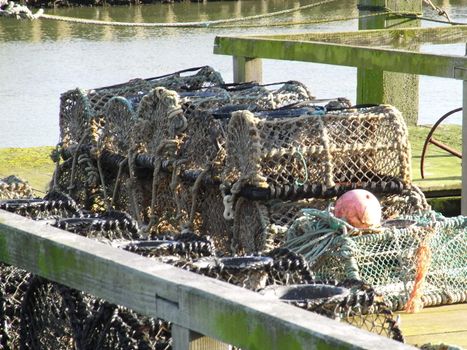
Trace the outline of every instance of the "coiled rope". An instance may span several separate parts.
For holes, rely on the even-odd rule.
[[[200,28],[213,26],[230,23],[248,21],[283,15],[320,6],[337,1],[338,0],[325,0],[319,2],[290,9],[273,12],[265,14],[251,16],[245,17],[216,20],[197,22],[159,23],[143,23],[123,22],[119,22],[95,20],[62,16],[42,14],[37,18],[84,24],[89,24],[110,26],[129,27],[144,27],[189,28]]]

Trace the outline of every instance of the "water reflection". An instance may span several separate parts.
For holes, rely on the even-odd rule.
[[[118,22],[139,23],[143,22],[148,23],[154,22],[163,23],[208,21],[214,20],[246,17],[294,8],[318,2],[317,0],[311,1],[283,0],[259,0],[257,1],[235,1],[201,2],[196,3],[188,2],[125,7],[90,7],[57,9],[45,10],[50,14],[96,20]],[[126,27],[99,26],[84,24],[65,24],[59,21],[45,20],[30,22],[10,19],[0,21],[0,42],[23,41],[37,42],[50,40],[55,41],[82,39],[94,41],[107,41],[139,38],[143,39],[154,38],[154,35],[177,35],[180,31],[184,32],[188,29],[154,28]],[[245,23],[259,25],[276,22],[288,22],[322,18],[329,15],[336,16],[353,16],[357,15],[356,0],[353,1],[338,1],[306,10],[294,12],[276,17],[267,18]],[[194,28],[188,31],[203,31]],[[242,23],[237,23],[239,31]]]
[[[226,81],[232,81],[232,62],[230,57],[211,54],[215,35],[227,35],[261,33],[323,31],[344,31],[357,29],[357,20],[353,19],[338,22],[281,27],[267,27],[266,24],[288,21],[303,21],[333,17],[353,17],[359,15],[356,8],[357,0],[341,0],[311,9],[254,21],[260,27],[250,28],[236,24],[231,28],[154,28],[98,26],[43,20],[33,22],[10,19],[0,19],[0,98],[3,108],[0,116],[3,126],[0,132],[0,147],[46,145],[56,144],[58,137],[58,115],[59,97],[61,93],[76,87],[91,88],[127,81],[136,77],[150,77],[194,66],[209,65],[220,71]],[[179,22],[204,21],[242,17],[273,12],[318,2],[318,0],[241,0],[237,1],[189,2],[124,7],[70,8],[49,10],[45,12],[58,15],[119,22]],[[291,79],[299,80],[307,84],[317,97],[326,97],[346,96],[355,102],[356,70],[352,68],[293,62],[265,60],[263,69],[266,83]],[[421,82],[420,121],[424,123],[432,121],[448,110],[459,106],[461,99],[461,84],[450,80],[422,77]],[[467,21],[467,0],[443,0],[438,3],[447,9],[456,21]],[[447,48],[458,54],[464,54],[464,44]],[[443,52],[439,47],[422,49]],[[423,22],[423,26],[440,24]],[[429,16],[436,17],[431,11]]]

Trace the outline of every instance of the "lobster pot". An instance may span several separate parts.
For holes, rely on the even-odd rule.
[[[234,188],[236,192],[247,184],[265,190],[265,199],[276,198],[287,199],[317,197],[332,197],[354,187],[364,188],[376,193],[391,193],[401,191],[400,183],[409,184],[411,180],[410,169],[410,150],[406,125],[399,111],[393,107],[383,105],[376,107],[329,112],[324,115],[315,115],[315,110],[302,109],[302,116],[291,118],[282,118],[279,112],[274,119],[261,118],[248,111],[235,112],[228,125],[226,144],[226,158],[223,179],[225,186]]]
[[[26,182],[15,176],[12,175],[4,178],[0,178],[0,200],[5,199],[32,198],[34,194],[33,190],[30,185]]]
[[[288,104],[306,101],[314,97],[302,83],[293,81],[279,84],[278,88],[272,89],[259,85],[253,85],[249,83],[226,86],[222,89],[211,89],[198,96],[184,96],[180,94],[185,117],[187,121],[187,126],[182,136],[178,157],[184,160],[184,167],[192,171],[200,171],[205,169],[209,166],[215,166],[215,173],[220,174],[225,158],[225,131],[230,120],[231,112],[239,109],[262,110],[271,110],[275,108],[283,107]]]
[[[153,176],[152,207],[153,215],[166,218],[170,217],[182,227],[187,225],[207,234],[213,229],[215,237],[220,237],[218,243],[225,248],[229,237],[229,229],[223,218],[222,194],[219,189],[219,179],[225,156],[225,131],[230,115],[228,110],[242,108],[246,105],[251,109],[271,108],[295,101],[309,99],[311,95],[299,82],[290,82],[281,85],[278,89],[270,90],[263,86],[247,84],[210,88],[188,92],[177,92],[159,87],[154,89],[142,98],[138,108],[136,126],[130,137],[136,140],[142,152],[154,160],[155,171]],[[115,131],[103,134],[116,135]],[[110,128],[110,122],[103,129]],[[198,193],[203,186],[203,194]]]
[[[277,199],[262,201],[251,200],[244,197],[239,197],[234,205],[233,212],[233,222],[232,245],[237,253],[251,253],[259,251],[268,251],[282,245],[285,240],[285,233],[294,222],[303,215],[302,210],[308,208],[324,210],[334,203],[337,198],[312,198],[288,201]],[[429,206],[424,195],[416,185],[405,187],[399,194],[381,194],[377,195],[381,204],[383,219],[389,219],[403,215],[414,214],[429,210]]]
[[[145,79],[133,79],[126,83],[100,88],[87,90],[79,89],[71,90],[61,95],[60,112],[60,138],[65,147],[79,143],[90,126],[92,118],[101,115],[107,102],[113,97],[120,96],[127,98],[132,106],[135,110],[142,97],[155,87],[164,87],[178,90],[183,89],[187,90],[217,85],[224,83],[222,78],[218,72],[214,71],[211,67],[206,66],[198,68],[192,68],[158,77]]]
[[[421,296],[421,302],[426,306],[467,302],[467,236],[467,217],[445,218],[431,211],[423,215],[406,216],[402,219],[390,221],[379,232],[361,233],[356,235],[359,231],[347,234],[339,234],[332,239],[321,255],[308,255],[311,270],[315,273],[317,279],[335,279],[341,281],[348,279],[358,279],[373,286],[376,291],[384,295],[389,300],[393,310],[402,310],[415,291]],[[305,215],[290,228],[293,232],[312,233],[318,222],[329,228],[329,220]]]

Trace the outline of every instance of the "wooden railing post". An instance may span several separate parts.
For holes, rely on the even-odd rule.
[[[261,84],[262,80],[262,63],[261,59],[257,58],[252,58],[237,56],[233,56],[233,78],[235,83],[255,81]]]
[[[173,342],[173,349],[176,350],[229,350],[230,346],[226,344],[214,339],[200,334],[190,330],[177,325],[173,324],[171,329]]]
[[[461,202],[461,215],[467,215],[467,80],[463,80],[463,111],[462,134],[462,179]],[[466,57],[467,55],[467,44],[466,46]]]
[[[357,103],[373,103],[377,104],[386,103],[396,106],[401,112],[408,124],[415,125],[418,120],[419,80],[418,76],[410,74],[395,73],[374,69],[359,69],[357,71]],[[371,16],[379,12],[383,12],[387,10],[398,12],[417,13],[421,13],[422,9],[422,0],[359,0],[359,15],[370,15],[370,17],[359,18],[359,29],[363,30],[368,29],[401,28],[420,26],[420,21],[386,15]],[[379,45],[376,41],[375,45]]]

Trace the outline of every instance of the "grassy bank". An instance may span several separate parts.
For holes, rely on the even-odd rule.
[[[15,175],[25,180],[37,191],[39,195],[46,190],[46,188],[52,177],[54,165],[49,155],[54,148],[55,147],[35,147],[31,148],[8,148],[0,149],[0,179],[9,175]]]
[[[420,159],[423,144],[431,127],[409,127],[409,135],[412,147],[412,172],[414,180],[417,184],[423,187],[436,187],[459,186],[461,173],[461,160],[432,145],[429,146],[428,157],[425,162],[425,167],[426,179],[422,180],[420,174]],[[10,148],[0,149],[0,178],[10,175],[16,175],[28,181],[32,187],[40,191],[44,191],[53,174],[54,166],[49,156],[54,147],[36,147],[32,148]],[[445,143],[458,150],[461,150],[461,131],[460,126],[454,125],[444,125],[439,128],[435,134],[436,139]]]
[[[423,188],[446,188],[459,186],[461,175],[461,159],[460,159],[433,145],[428,145],[428,156],[425,161],[425,179],[421,180],[420,168],[421,154],[424,142],[431,126],[422,126],[418,127],[409,127],[409,136],[412,147],[412,175],[416,184]],[[440,125],[432,137],[461,152],[462,146],[461,127],[458,125]]]

